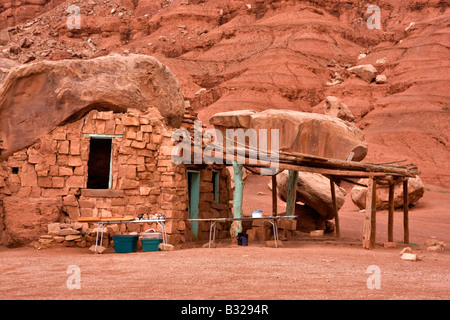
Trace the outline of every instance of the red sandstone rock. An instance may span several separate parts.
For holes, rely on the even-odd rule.
[[[79,118],[93,108],[100,107],[116,111],[124,111],[128,108],[134,108],[145,111],[150,108],[158,109],[169,125],[177,127],[181,123],[184,112],[184,101],[179,88],[178,82],[169,69],[152,57],[139,55],[120,56],[116,55],[85,61],[74,61],[66,60],[54,62],[40,62],[12,69],[0,87],[0,134],[4,141],[3,147],[7,150],[2,153],[3,157],[10,155],[15,151],[27,146],[59,125],[67,121]],[[67,137],[61,136],[62,141]],[[18,90],[23,93],[17,95]]]
[[[365,141],[363,132],[352,123],[344,121],[335,117],[331,117],[320,114],[293,111],[291,110],[279,110],[269,109],[261,112],[254,112],[250,110],[240,111],[232,111],[220,113],[212,116],[210,122],[217,128],[221,130],[224,137],[226,136],[226,129],[229,128],[233,129],[239,126],[244,129],[255,129],[257,133],[261,129],[266,129],[269,131],[274,129],[278,130],[279,138],[279,150],[284,151],[302,153],[322,157],[347,160],[350,154],[354,154],[352,159],[355,161],[361,161],[367,155],[367,144]],[[270,138],[268,144],[270,146]]]
[[[408,179],[408,204],[412,206],[416,205],[423,196],[425,191],[424,184],[418,175],[416,177]],[[354,186],[351,192],[351,198],[354,204],[360,209],[366,209],[366,202],[367,188],[362,186]],[[376,209],[389,209],[389,187],[386,185],[377,185]],[[403,208],[403,183],[396,183],[394,187],[394,208]],[[368,181],[367,179],[360,179],[359,183],[367,185]]]
[[[329,179],[320,174],[304,172],[299,172],[299,177],[296,190],[296,201],[301,202],[312,208],[321,216],[323,220],[329,220],[334,218],[333,206],[331,198],[331,192]],[[283,201],[287,200],[288,171],[286,170],[277,175],[277,187],[278,195]],[[344,188],[336,187],[336,202],[338,211],[342,207],[345,201],[345,197],[346,193]]]

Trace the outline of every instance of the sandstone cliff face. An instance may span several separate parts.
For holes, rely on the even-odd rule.
[[[419,165],[424,183],[446,186],[450,183],[449,125],[450,121],[448,84],[450,75],[448,24],[449,14],[448,4],[444,1],[413,0],[397,2],[380,0],[370,2],[380,8],[380,29],[368,29],[366,22],[373,13],[367,12],[368,3],[356,0],[342,1],[333,0],[321,1],[220,0],[216,1],[190,0],[156,1],[152,0],[65,1],[44,14],[17,26],[10,25],[9,41],[0,48],[3,56],[25,63],[42,60],[85,59],[125,51],[152,55],[169,67],[179,79],[183,94],[191,103],[205,123],[217,112],[249,109],[260,111],[271,108],[323,113],[323,104],[327,96],[336,96],[351,110],[358,126],[364,130],[369,147],[366,161],[379,162],[406,159]],[[357,65],[372,65],[379,75],[386,75],[386,83],[368,82],[347,69]],[[81,29],[71,30],[67,29],[67,7],[71,4],[79,5],[82,16]]]

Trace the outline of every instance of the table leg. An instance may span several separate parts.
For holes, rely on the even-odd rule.
[[[96,238],[95,249],[95,253],[99,252],[98,251],[98,246],[99,230],[101,224],[102,229],[101,240],[101,244],[103,241],[103,231],[104,225],[105,224],[101,223],[99,224],[98,223],[97,230]]]
[[[99,224],[97,227],[96,241],[95,244],[95,253],[97,253],[98,242],[99,230]]]
[[[167,238],[165,222],[163,223],[162,223],[158,221],[155,222],[160,226],[162,230],[163,242],[163,247],[165,251],[166,248]]]
[[[215,221],[211,221],[210,227],[209,244],[209,248],[211,248],[211,239],[212,237],[214,242],[215,241],[215,237],[216,225],[215,227],[216,222]]]
[[[278,233],[278,229],[276,221],[276,219],[272,219],[268,220],[270,221],[273,227],[274,236],[275,246],[277,249]]]
[[[104,230],[104,224],[102,224],[102,228],[101,239],[100,243],[103,244],[103,240]]]
[[[163,235],[164,233],[163,238],[164,236],[163,241],[163,245],[165,251],[166,248],[167,238],[166,227],[165,223],[163,223]]]

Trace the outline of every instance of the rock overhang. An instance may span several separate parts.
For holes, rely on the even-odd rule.
[[[153,108],[160,112],[169,127],[177,128],[181,124],[185,110],[184,100],[178,80],[169,68],[153,57],[147,55],[131,54],[129,55],[110,55],[88,60],[73,60],[43,61],[10,68],[0,84],[0,135],[3,139],[5,151],[0,156],[4,158],[16,151],[26,147],[59,125],[80,118],[92,109],[111,110],[124,113],[129,107],[144,111]]]

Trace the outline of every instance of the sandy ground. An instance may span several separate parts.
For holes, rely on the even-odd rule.
[[[387,214],[382,211],[378,212],[377,245],[372,251],[361,248],[361,236],[363,216],[351,202],[347,201],[340,213],[342,238],[338,240],[331,236],[320,240],[312,240],[306,237],[283,242],[283,248],[268,248],[262,243],[250,243],[248,247],[238,246],[227,240],[220,241],[216,248],[202,248],[200,244],[187,244],[169,252],[143,252],[116,254],[111,247],[104,255],[90,254],[87,248],[59,248],[39,250],[29,247],[10,249],[0,248],[0,299],[115,299],[214,300],[267,299],[271,300],[336,299],[450,299],[450,251],[446,250],[439,253],[427,252],[423,241],[432,236],[449,244],[450,236],[449,194],[430,187],[419,205],[410,211],[411,247],[423,260],[414,262],[400,260],[399,253],[404,245],[400,243],[396,248],[386,249],[380,245],[387,239]],[[267,186],[260,181],[249,178],[246,185],[247,205],[256,199],[259,206],[266,206],[271,201]],[[395,241],[402,241],[402,212],[395,213]],[[76,284],[73,280],[77,274],[70,270],[70,265],[79,268],[79,289],[69,289]],[[377,283],[374,279],[377,274],[371,268],[379,271],[379,288],[368,289]]]

